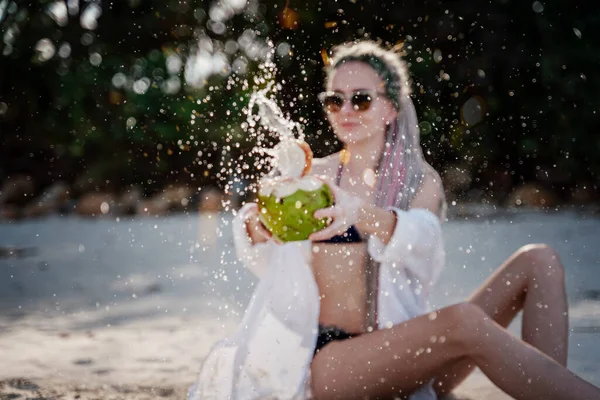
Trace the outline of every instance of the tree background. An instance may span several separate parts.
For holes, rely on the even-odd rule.
[[[513,189],[529,182],[553,192],[560,201],[570,201],[582,186],[597,195],[600,172],[600,141],[598,115],[600,84],[595,73],[600,63],[600,8],[593,2],[520,2],[511,0],[471,1],[288,0],[212,0],[42,1],[26,2],[0,0],[0,181],[22,173],[32,178],[36,195],[58,180],[70,183],[74,196],[89,191],[122,191],[138,185],[148,196],[173,183],[224,188],[230,160],[247,156],[252,143],[242,129],[243,113],[269,39],[275,48],[276,79],[283,82],[279,98],[282,108],[296,120],[303,118],[307,140],[318,157],[340,149],[322,114],[316,95],[323,89],[323,63],[332,46],[348,40],[370,38],[392,45],[403,42],[412,77],[414,98],[421,123],[422,142],[428,160],[441,172],[450,187],[452,179],[466,182],[461,193],[466,200],[503,202]]]

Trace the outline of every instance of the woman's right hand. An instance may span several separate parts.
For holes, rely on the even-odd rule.
[[[250,203],[247,210],[245,218],[247,232],[252,241],[253,244],[262,243],[266,242],[269,240],[273,240],[278,243],[282,243],[279,240],[275,239],[262,223],[259,218],[260,209],[256,203]]]

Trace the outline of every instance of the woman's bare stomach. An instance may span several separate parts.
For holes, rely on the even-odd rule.
[[[366,243],[335,244],[323,243],[312,243],[312,268],[318,287],[320,295],[320,312],[319,323],[325,325],[334,325],[350,333],[363,332],[363,325],[366,312],[365,308],[366,302],[365,295],[366,291],[365,284],[365,259],[367,252]]]

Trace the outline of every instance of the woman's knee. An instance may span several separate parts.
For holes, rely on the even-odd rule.
[[[559,256],[553,248],[546,244],[529,244],[520,248],[516,253],[516,257],[519,261],[519,264],[528,269],[528,271],[533,277],[540,278],[549,278],[560,281],[564,281],[564,268]]]
[[[489,323],[490,317],[478,306],[470,302],[462,302],[440,310],[448,325],[449,341],[462,348],[462,354],[468,356],[473,346],[478,340],[478,336],[485,331],[484,326]]]

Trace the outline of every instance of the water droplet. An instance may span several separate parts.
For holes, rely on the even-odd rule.
[[[363,173],[363,182],[368,186],[372,188],[375,186],[376,182],[376,175],[374,170],[370,168],[366,168]]]
[[[70,56],[71,52],[71,48],[70,44],[65,42],[66,43],[62,43],[59,49],[58,53],[61,58],[67,58]]]
[[[96,29],[98,23],[97,19],[99,18],[102,13],[102,9],[99,5],[95,3],[91,3],[83,12],[81,15],[80,22],[81,26],[85,29],[92,30]]]
[[[99,66],[102,62],[102,56],[98,53],[92,53],[89,58],[90,63],[95,66]]]
[[[38,52],[38,59],[43,62],[48,60],[52,58],[56,51],[54,45],[50,39],[45,38],[38,41],[34,49]]]
[[[126,126],[129,128],[131,128],[135,126],[137,122],[135,117],[129,117],[126,122]]]
[[[134,92],[138,94],[145,94],[146,92],[149,88],[151,83],[149,78],[145,77],[143,78],[138,80],[134,82],[133,87]]]
[[[473,96],[466,101],[463,105],[461,109],[461,116],[463,121],[469,126],[473,126],[479,123],[483,120],[484,112],[484,108],[483,99],[478,96]]]
[[[423,121],[419,123],[420,134],[421,133],[422,135],[426,135],[432,132],[432,124],[427,121]]]
[[[62,27],[66,26],[68,22],[67,9],[66,5],[65,5],[64,1],[55,1],[47,8],[47,12],[50,16],[58,25]]]

